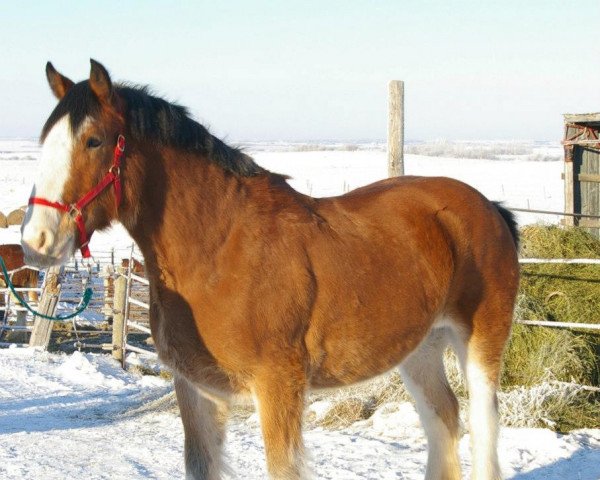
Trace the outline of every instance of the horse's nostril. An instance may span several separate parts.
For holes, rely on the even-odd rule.
[[[52,246],[54,241],[54,236],[50,230],[46,229],[42,229],[38,235],[37,241],[35,245],[36,250],[41,253],[47,254],[49,250]]]
[[[46,240],[46,235],[45,231],[42,231],[39,236],[37,248],[40,249],[43,247]]]

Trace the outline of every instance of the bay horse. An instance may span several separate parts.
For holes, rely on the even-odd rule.
[[[504,349],[510,330],[519,277],[516,224],[510,212],[465,184],[449,178],[408,176],[383,180],[334,198],[311,198],[292,189],[284,176],[264,170],[248,155],[226,145],[190,117],[186,109],[150,94],[146,88],[113,83],[105,67],[92,59],[89,79],[75,84],[47,63],[46,76],[58,103],[42,129],[40,171],[21,232],[28,262],[44,267],[64,262],[86,243],[91,233],[119,220],[141,248],[150,285],[151,327],[159,357],[172,369],[185,437],[184,452],[187,479],[220,479],[224,468],[221,451],[226,431],[219,412],[241,395],[252,397],[259,413],[269,475],[273,479],[297,479],[306,476],[302,435],[303,412],[307,390],[343,386],[368,379],[398,366],[413,396],[428,439],[427,479],[460,479],[458,402],[444,374],[443,354],[447,344],[455,347],[469,387],[473,479],[498,479],[501,475],[497,457],[497,387]]]
[[[18,244],[4,244],[0,246],[0,257],[2,257],[9,272],[16,270],[11,276],[11,281],[16,288],[37,288],[38,284],[39,273],[37,270],[29,268],[22,268],[26,266],[24,258],[24,254],[22,246]],[[31,301],[38,301],[38,294],[34,290],[24,295]],[[6,287],[7,285],[4,275],[0,271],[0,287]],[[4,300],[4,296],[0,294],[0,305]]]

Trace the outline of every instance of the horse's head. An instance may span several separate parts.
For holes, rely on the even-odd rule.
[[[118,203],[115,198],[120,192],[120,169],[115,164],[117,153],[116,145],[121,141],[124,124],[121,114],[122,109],[108,73],[100,63],[91,60],[90,79],[76,84],[55,70],[50,62],[45,68],[50,88],[59,101],[43,128],[41,136],[42,150],[38,176],[33,189],[29,207],[22,228],[22,243],[27,263],[43,267],[64,263],[87,239],[94,230],[107,227],[117,215]],[[91,199],[89,194],[102,182],[107,183],[100,192]]]

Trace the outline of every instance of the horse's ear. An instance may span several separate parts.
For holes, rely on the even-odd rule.
[[[91,89],[101,102],[106,103],[110,103],[112,92],[112,84],[109,73],[102,64],[90,58],[91,68],[89,82]]]
[[[62,99],[70,88],[74,85],[74,82],[59,73],[53,66],[51,62],[47,62],[46,67],[46,74],[51,90],[58,100]]]

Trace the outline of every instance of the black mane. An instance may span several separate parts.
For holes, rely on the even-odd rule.
[[[130,135],[136,140],[152,141],[160,145],[201,153],[225,169],[241,176],[251,176],[266,172],[252,160],[252,158],[237,149],[230,147],[214,136],[203,126],[191,118],[186,108],[150,94],[147,88],[124,85],[115,85],[115,93],[125,101],[126,109],[125,116]],[[66,114],[70,114],[71,128],[74,134],[87,116],[96,116],[102,107],[90,89],[88,81],[83,81],[72,87],[54,109],[43,128],[41,137],[42,141],[56,122]]]

